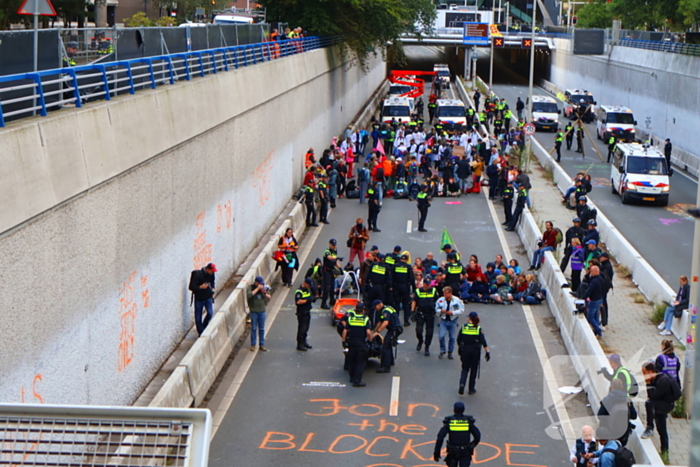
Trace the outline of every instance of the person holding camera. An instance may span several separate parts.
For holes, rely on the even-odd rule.
[[[266,304],[270,301],[271,297],[269,293],[270,287],[266,285],[263,276],[256,276],[253,283],[247,291],[247,301],[249,309],[249,313],[251,324],[251,341],[250,352],[255,351],[256,345],[256,337],[259,338],[259,350],[265,353],[268,349],[264,346],[265,339]]]
[[[195,310],[195,322],[198,333],[201,336],[209,322],[213,316],[213,305],[215,290],[215,272],[217,272],[216,266],[212,263],[208,263],[204,268],[192,271],[188,289],[192,292],[192,300]],[[205,307],[208,315],[203,319],[202,312]]]
[[[358,263],[361,263],[365,258],[365,250],[366,242],[370,239],[369,229],[363,225],[363,218],[356,218],[356,224],[351,229],[348,235],[347,245],[350,249],[349,257],[348,261],[352,263],[356,255],[358,259]]]
[[[297,334],[297,345],[296,350],[305,352],[313,347],[307,343],[307,336],[310,325],[310,321],[311,317],[310,312],[313,304],[316,299],[311,289],[314,281],[310,278],[306,278],[299,289],[295,292],[296,315],[298,323]]]

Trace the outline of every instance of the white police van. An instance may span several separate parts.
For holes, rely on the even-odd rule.
[[[554,132],[558,131],[559,125],[558,117],[561,112],[558,107],[555,99],[547,96],[536,95],[532,97],[532,122],[535,126],[537,130],[550,130]]]
[[[454,99],[438,99],[436,102],[436,109],[435,113],[437,122],[441,124],[446,131],[450,132],[459,131],[464,128],[466,128],[466,112],[464,103],[460,100]]]
[[[597,137],[607,143],[611,135],[614,135],[617,141],[631,142],[635,142],[635,126],[637,122],[634,117],[633,113],[629,108],[622,106],[613,106],[603,105],[596,108],[597,132]]]
[[[408,123],[411,119],[411,109],[412,111],[411,103],[408,98],[402,97],[390,97],[383,101],[381,116],[381,121],[384,123],[389,123],[393,121],[400,123]]]
[[[611,169],[611,188],[613,193],[619,193],[623,204],[627,204],[632,201],[653,202],[664,206],[668,204],[670,189],[670,176],[664,155],[655,148],[637,143],[618,143],[614,153]]]

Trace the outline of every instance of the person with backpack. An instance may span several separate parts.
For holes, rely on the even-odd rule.
[[[629,449],[621,445],[619,441],[612,439],[612,435],[608,427],[602,426],[597,429],[596,435],[598,442],[600,448],[596,451],[584,455],[583,458],[590,459],[598,458],[597,467],[632,467],[636,462],[634,455]]]
[[[555,230],[551,221],[547,221],[545,224],[545,230],[541,239],[538,243],[539,248],[534,251],[531,267],[528,270],[540,269],[540,264],[545,252],[548,251],[554,251],[558,244],[557,240],[560,238],[559,242],[561,242],[562,235],[560,230]]]
[[[365,204],[365,199],[370,179],[370,173],[368,168],[368,164],[366,161],[357,171],[359,191],[359,204]]]
[[[681,368],[681,362],[679,357],[675,354],[673,342],[665,339],[661,343],[662,353],[658,355],[655,361],[655,366],[657,373],[665,373],[675,380],[679,388],[681,388],[680,372]]]
[[[669,447],[669,438],[667,428],[667,417],[674,407],[675,401],[679,399],[682,394],[680,388],[675,379],[665,373],[658,373],[654,362],[649,362],[643,365],[642,370],[647,387],[647,398],[645,405],[647,416],[646,428],[641,438],[646,439],[652,436],[655,425],[660,437],[661,453],[668,453]]]

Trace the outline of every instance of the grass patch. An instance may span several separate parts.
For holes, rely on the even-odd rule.
[[[687,348],[684,344],[680,343],[675,343],[674,347],[682,351],[686,351],[687,349]]]
[[[653,324],[656,325],[660,324],[664,319],[665,310],[666,306],[662,303],[653,303],[653,311],[650,318]]]
[[[627,279],[631,279],[632,277],[632,272],[630,268],[623,264],[618,263],[615,269],[616,269],[617,275],[622,278]]]
[[[648,303],[646,299],[643,294],[637,292],[630,295],[633,299],[634,303],[639,304],[643,304]]]

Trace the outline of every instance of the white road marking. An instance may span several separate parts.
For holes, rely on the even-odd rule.
[[[411,233],[412,231],[412,220],[408,220],[407,223],[406,233]]]
[[[312,381],[308,383],[303,383],[302,386],[307,387],[336,387],[343,388],[347,385],[339,382],[322,382]]]
[[[389,416],[398,416],[399,400],[400,380],[400,376],[394,376],[392,379],[391,396],[390,403],[390,407]]]
[[[542,365],[545,378],[548,390],[559,420],[559,424],[567,440],[572,440],[577,438],[565,407],[562,394],[558,390],[558,385],[541,337],[531,310],[530,306],[522,303],[522,309],[540,361]],[[502,227],[499,225],[497,213],[493,204],[484,191],[484,196],[487,201],[492,218],[495,224],[500,243],[507,258],[514,258],[507,243],[505,237]]]

